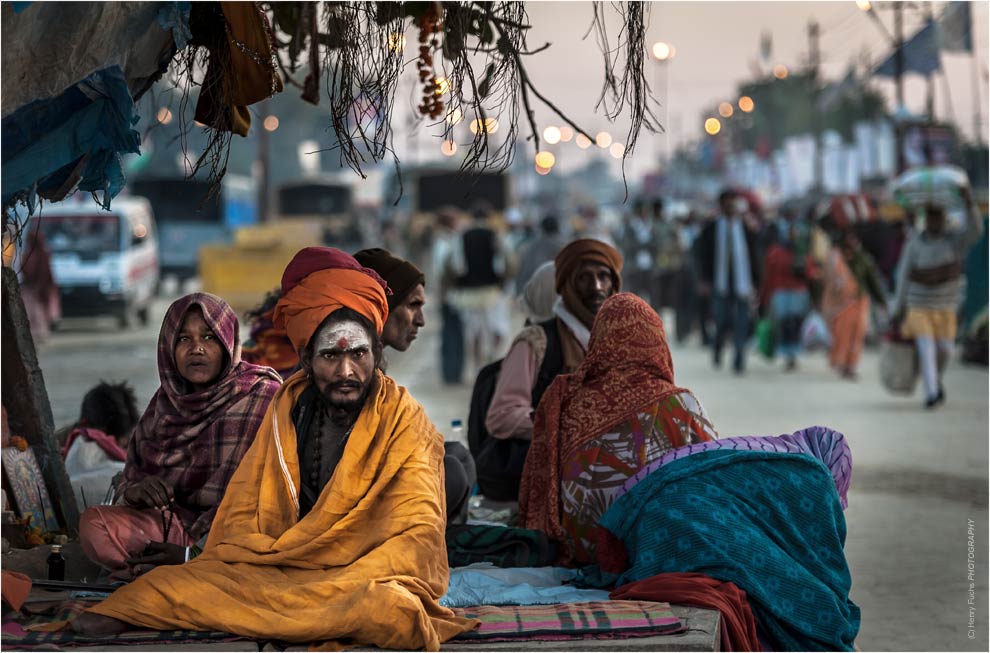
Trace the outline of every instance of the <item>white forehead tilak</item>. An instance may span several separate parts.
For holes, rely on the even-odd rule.
[[[323,326],[317,333],[314,339],[314,351],[319,352],[334,349],[349,351],[363,347],[371,349],[371,341],[365,328],[358,322],[351,320],[346,320]]]

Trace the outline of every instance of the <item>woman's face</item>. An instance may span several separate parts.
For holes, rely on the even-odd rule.
[[[193,307],[187,312],[177,337],[174,350],[176,365],[179,373],[192,387],[194,391],[203,390],[214,383],[222,371],[225,361],[224,347],[205,321],[199,307]]]

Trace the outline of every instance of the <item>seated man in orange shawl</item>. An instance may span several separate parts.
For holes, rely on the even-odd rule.
[[[250,637],[309,643],[345,639],[358,644],[392,648],[438,650],[440,643],[475,627],[476,622],[458,618],[437,603],[447,589],[448,571],[444,534],[443,440],[417,402],[380,371],[382,329],[388,315],[385,281],[341,251],[328,248],[306,248],[297,254],[284,273],[275,323],[284,327],[300,355],[303,368],[287,380],[276,395],[252,445],[229,484],[203,553],[183,566],[160,567],[124,587],[74,622],[78,632],[107,635],[128,628],[216,630]]]

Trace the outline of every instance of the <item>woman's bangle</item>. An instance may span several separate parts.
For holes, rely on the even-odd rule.
[[[186,547],[185,548],[185,553],[184,562],[188,562],[190,559],[190,547],[188,546]]]

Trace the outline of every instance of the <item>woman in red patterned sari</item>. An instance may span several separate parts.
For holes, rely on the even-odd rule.
[[[696,397],[690,391],[675,385],[672,360],[660,316],[645,302],[634,294],[622,293],[609,298],[601,308],[592,327],[587,356],[575,373],[558,376],[543,398],[536,412],[533,440],[523,474],[520,498],[520,518],[522,526],[543,531],[563,545],[562,564],[583,564],[595,562],[596,524],[618,495],[626,479],[673,448],[717,438],[717,434]]]

